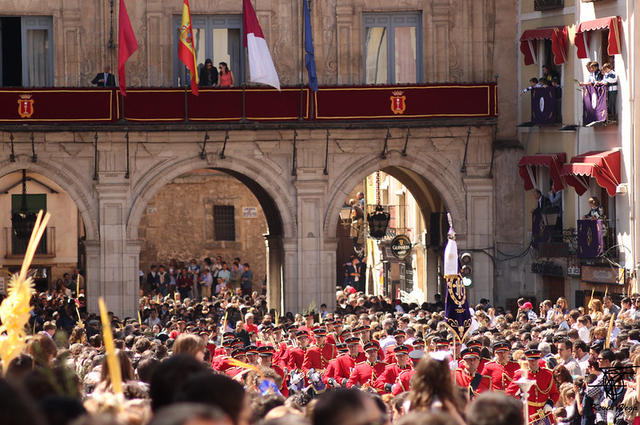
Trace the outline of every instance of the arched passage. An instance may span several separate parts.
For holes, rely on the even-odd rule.
[[[69,173],[65,170],[56,168],[54,163],[50,162],[43,164],[17,160],[18,161],[2,165],[0,179],[0,201],[5,207],[0,213],[0,225],[3,241],[0,248],[0,255],[3,259],[3,266],[13,273],[22,263],[28,237],[28,232],[21,236],[20,227],[15,227],[12,221],[12,213],[25,210],[31,214],[43,209],[51,214],[51,218],[38,248],[32,264],[37,289],[42,291],[48,288],[57,288],[56,284],[65,280],[65,273],[69,274],[64,283],[68,288],[71,283],[71,277],[78,268],[83,276],[95,275],[95,270],[87,270],[86,253],[85,249],[87,241],[94,242],[96,237],[95,226],[95,215],[90,213],[93,209],[89,203],[89,198],[83,187],[74,180],[70,180]]]
[[[410,159],[395,154],[384,159],[373,158],[348,174],[332,186],[329,207],[325,216],[325,230],[327,237],[340,237],[341,227],[338,223],[340,210],[356,186],[363,187],[366,178],[379,170],[399,181],[411,194],[424,219],[424,225],[410,229],[403,229],[399,233],[412,232],[412,239],[414,243],[413,258],[400,262],[402,266],[413,267],[417,271],[416,278],[424,279],[417,288],[422,289],[429,300],[439,289],[438,267],[442,251],[442,244],[434,244],[430,233],[442,233],[442,228],[434,223],[441,223],[445,212],[451,212],[458,232],[462,234],[466,228],[463,185],[461,177],[449,172],[445,164],[440,164],[437,158]],[[378,272],[385,275],[379,282],[386,280],[383,293],[394,296],[395,290],[405,284],[391,286],[389,282],[391,265],[386,258],[383,266],[379,264]],[[384,253],[385,249],[378,244],[375,257],[369,257],[369,263],[379,261],[378,254]],[[383,289],[370,286],[366,290],[382,293]],[[368,269],[367,274],[371,278],[372,264],[367,264]],[[367,199],[369,207],[375,204],[375,199]],[[365,251],[372,252],[370,244]],[[420,233],[415,235],[417,228]]]
[[[280,174],[261,163],[262,168],[258,170],[251,164],[228,158],[221,160],[217,158],[211,161],[205,161],[195,158],[169,164],[141,177],[135,187],[136,194],[129,211],[127,223],[127,234],[130,239],[138,239],[138,231],[141,219],[148,203],[163,187],[176,178],[187,173],[200,169],[207,169],[222,172],[238,180],[248,188],[258,201],[264,213],[267,224],[268,231],[264,236],[267,249],[266,273],[267,277],[267,298],[271,307],[282,311],[282,303],[286,301],[286,297],[283,293],[282,288],[284,277],[284,245],[283,240],[295,234],[295,221],[292,213],[293,209],[288,193],[281,189],[287,187]],[[261,276],[254,276],[254,283],[258,280],[263,280]]]

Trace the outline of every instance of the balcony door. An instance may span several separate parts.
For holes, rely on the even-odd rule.
[[[221,62],[227,63],[235,78],[236,86],[244,83],[245,56],[243,52],[242,35],[242,15],[192,15],[192,21],[194,45],[198,70],[202,68],[206,59],[212,59],[215,67]],[[181,22],[181,16],[174,16],[174,44],[176,51],[174,65],[176,83],[185,84],[185,67],[179,60],[177,56],[178,42],[178,33]]]
[[[0,86],[7,87],[53,87],[53,22],[51,16],[29,16],[27,17],[0,17],[0,46],[1,50],[0,61]]]

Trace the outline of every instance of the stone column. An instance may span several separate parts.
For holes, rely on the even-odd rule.
[[[468,219],[466,235],[461,235],[457,238],[459,242],[458,250],[471,249],[485,249],[494,247],[494,201],[493,180],[488,178],[473,178],[467,177],[464,181],[467,192]],[[477,303],[482,297],[494,302],[493,291],[494,272],[491,257],[481,252],[472,252],[473,269],[473,285],[469,291],[469,298],[472,305]]]
[[[99,294],[103,296],[108,309],[121,318],[135,313],[134,305],[136,300],[131,298],[130,283],[131,270],[126,268],[130,259],[130,252],[126,242],[126,227],[127,195],[129,187],[127,183],[112,183],[108,184],[96,184],[96,190],[98,195],[100,240],[99,247],[100,266],[99,271]]]
[[[439,278],[438,273],[438,266],[440,251],[425,249],[426,275],[426,286],[425,296],[427,302],[433,302],[435,294],[438,293]]]
[[[322,212],[324,208],[324,196],[326,189],[326,181],[314,178],[302,180],[296,182],[297,193],[298,239],[297,259],[298,269],[297,301],[289,299],[288,294],[285,298],[287,309],[291,309],[295,307],[295,311],[301,311],[307,309],[311,304],[315,304],[317,310],[322,302],[331,302],[327,299],[327,287],[330,286],[326,280],[326,274],[332,272],[322,268],[331,268],[325,264],[332,261],[326,257],[332,254],[324,251],[322,227]],[[335,247],[332,256],[335,256]]]
[[[283,313],[289,311],[294,313],[299,312],[298,307],[298,295],[299,291],[298,278],[298,240],[293,238],[283,240],[284,270],[283,289],[282,298],[283,302],[282,309]]]
[[[100,278],[100,240],[88,240],[84,242],[86,258],[85,283],[85,294],[88,312],[98,313],[98,299],[101,293]]]
[[[282,305],[283,268],[283,241],[281,236],[265,234],[264,236],[267,250],[267,297],[268,307],[276,310],[281,315],[283,314]]]

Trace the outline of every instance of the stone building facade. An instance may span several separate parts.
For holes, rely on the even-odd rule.
[[[363,85],[367,82],[365,20],[402,14],[418,18],[415,37],[417,70],[414,83],[470,83],[498,81],[497,105],[500,112],[497,119],[447,119],[266,123],[185,124],[181,123],[85,125],[3,125],[0,129],[0,174],[7,175],[25,169],[45,176],[58,184],[73,200],[84,223],[88,304],[95,311],[100,295],[117,314],[131,315],[137,306],[138,274],[150,206],[174,179],[199,169],[214,169],[240,180],[254,195],[265,213],[266,269],[269,303],[280,311],[300,311],[312,303],[334,305],[338,216],[347,194],[369,174],[381,169],[396,178],[412,192],[425,218],[444,207],[453,215],[459,246],[474,252],[474,285],[469,292],[472,303],[484,297],[499,303],[509,295],[495,289],[499,277],[509,291],[508,270],[491,259],[497,245],[516,242],[522,233],[522,222],[511,226],[495,225],[522,216],[522,204],[513,200],[508,163],[515,163],[521,151],[514,147],[516,107],[516,57],[513,53],[516,28],[516,4],[511,0],[311,0],[311,17],[320,85]],[[8,0],[3,3],[3,15],[17,17],[48,16],[52,23],[52,86],[85,87],[105,63],[115,65],[117,56],[117,2],[112,12],[109,2],[66,0],[62,2]],[[127,7],[140,48],[127,63],[128,87],[168,87],[177,85],[175,23],[182,10],[182,0],[127,1]],[[307,81],[303,64],[301,3],[284,0],[258,0],[253,2],[283,84],[296,86]],[[222,16],[230,22],[241,13],[241,2],[228,0],[192,0],[191,5],[193,19]],[[427,297],[431,300],[437,288],[439,261],[434,253],[424,266],[434,282],[427,282]],[[38,161],[32,161],[32,133]],[[211,137],[203,153],[204,135]],[[9,159],[14,148],[15,162]]]

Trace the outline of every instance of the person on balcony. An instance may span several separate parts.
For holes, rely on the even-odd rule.
[[[529,86],[524,89],[523,89],[521,94],[525,94],[529,91],[533,89],[538,87],[542,87],[542,85],[538,80],[538,79],[534,77],[529,80]]]
[[[532,213],[537,214],[541,214],[546,208],[550,206],[550,202],[548,198],[544,196],[540,190],[536,189],[534,192],[534,195],[536,199],[536,208],[532,209]]]
[[[219,62],[219,83],[218,87],[224,88],[233,87],[235,83],[233,72],[229,69],[227,63],[223,62]]]
[[[604,220],[605,216],[604,214],[604,210],[600,204],[600,202],[597,197],[590,197],[588,201],[589,203],[590,209],[588,213],[584,215],[584,219],[599,220]]]
[[[207,58],[203,67],[200,72],[199,85],[201,87],[213,87],[217,86],[218,82],[218,73],[217,69],[213,65],[212,59]]]
[[[582,86],[594,85],[598,82],[602,80],[603,76],[599,69],[599,65],[597,61],[593,61],[586,64],[586,68],[589,74],[586,82],[578,83]]]
[[[110,73],[111,69],[109,65],[106,65],[103,72],[97,74],[91,83],[99,87],[115,87],[115,78],[113,74]]]
[[[601,84],[607,87],[607,108],[608,114],[607,118],[610,120],[616,120],[617,116],[617,105],[618,82],[618,78],[614,71],[613,71],[611,63],[606,63],[602,65],[602,70],[604,74],[601,81],[597,84]]]
[[[542,70],[543,74],[540,80],[546,80],[548,85],[550,85],[554,78],[558,78],[558,73],[547,65],[542,65]]]

